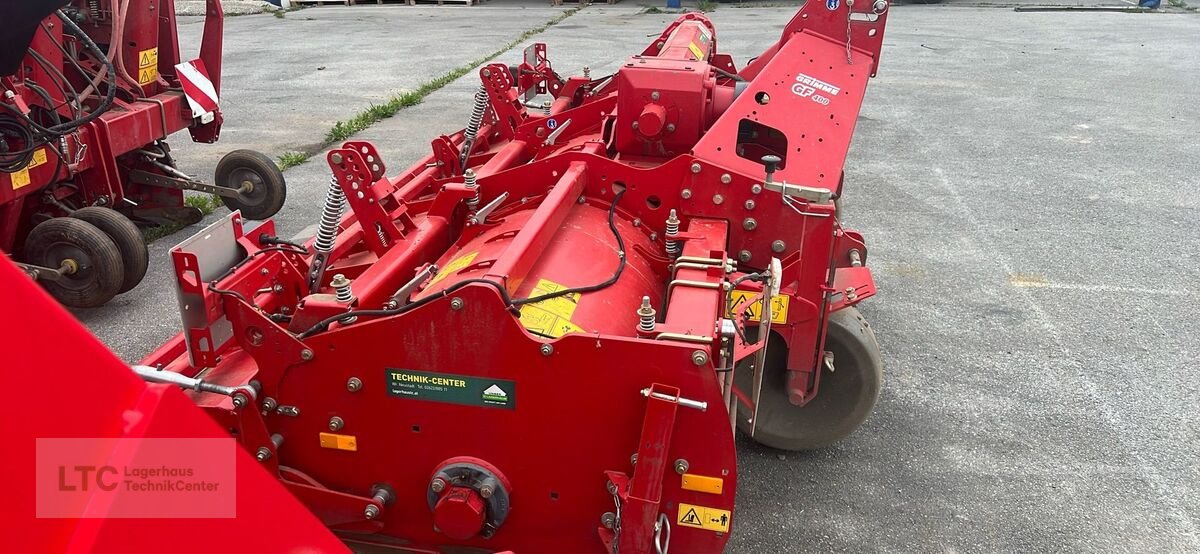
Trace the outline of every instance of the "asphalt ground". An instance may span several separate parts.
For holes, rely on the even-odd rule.
[[[881,342],[886,378],[877,411],[859,432],[832,448],[807,454],[782,454],[741,439],[739,497],[730,551],[958,552],[963,551],[1183,552],[1200,550],[1200,372],[1200,193],[1200,102],[1200,18],[1192,14],[1038,13],[945,6],[895,6],[890,16],[879,76],[871,83],[848,161],[844,205],[847,223],[866,235],[880,294],[860,306]],[[207,176],[223,151],[249,145],[273,154],[318,142],[333,121],[496,48],[558,12],[541,6],[512,7],[497,2],[467,9],[384,7],[321,8],[290,13],[283,20],[266,15],[231,18],[226,25],[225,133],[215,147],[173,140],[183,170]],[[589,7],[539,35],[560,72],[610,72],[674,17],[620,4]],[[151,244],[151,273],[139,288],[101,308],[75,313],[120,356],[133,362],[179,330],[166,249],[198,229],[194,227]],[[376,143],[394,172],[426,152],[431,137],[465,125],[475,81],[469,75],[358,135]],[[795,8],[720,8],[713,14],[719,45],[741,64],[772,42]],[[276,220],[285,235],[299,233],[316,221],[329,170],[317,159],[288,170],[289,202]],[[180,27],[193,45],[200,28],[191,22]],[[519,48],[499,58],[519,60]]]

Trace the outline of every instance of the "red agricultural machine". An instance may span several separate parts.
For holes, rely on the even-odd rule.
[[[37,279],[62,303],[77,307],[95,307],[136,286],[147,272],[148,257],[143,238],[134,222],[145,225],[191,224],[200,221],[201,211],[183,204],[184,189],[219,195],[229,207],[257,220],[272,216],[282,205],[286,192],[282,175],[271,159],[254,151],[232,151],[217,165],[215,185],[200,182],[177,169],[165,139],[186,127],[197,142],[216,142],[222,122],[219,104],[223,17],[219,0],[208,0],[200,58],[181,62],[173,0],[41,0],[5,3],[0,12],[5,28],[0,41],[0,202],[0,249],[14,256],[29,275]]]
[[[431,154],[393,177],[369,142],[350,141],[326,155],[333,174],[315,238],[303,246],[277,237],[270,220],[251,229],[236,211],[172,250],[184,331],[133,368],[147,382],[178,385],[296,498],[343,540],[355,546],[433,552],[718,552],[736,526],[736,428],[764,445],[789,450],[819,448],[844,437],[864,422],[879,394],[882,363],[873,333],[854,306],[875,293],[863,237],[840,224],[836,200],[842,195],[843,166],[868,79],[876,72],[888,4],[807,3],[787,25],[780,40],[740,70],[717,49],[716,32],[706,16],[686,13],[612,75],[559,77],[541,44],[532,45],[519,66],[487,65],[467,128],[433,141]],[[165,407],[142,410],[144,418],[168,418]]]

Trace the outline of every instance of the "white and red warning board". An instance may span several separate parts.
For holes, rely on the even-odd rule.
[[[217,92],[202,61],[197,59],[175,65],[175,69],[187,101],[191,109],[194,118],[201,118],[214,112],[218,109],[219,102]]]

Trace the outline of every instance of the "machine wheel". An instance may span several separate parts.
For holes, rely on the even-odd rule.
[[[124,273],[124,278],[118,292],[123,293],[131,290],[139,284],[148,271],[148,251],[143,236],[135,224],[121,213],[106,207],[93,206],[80,209],[72,213],[71,217],[88,222],[108,235],[116,245],[121,257]]]
[[[237,197],[221,197],[224,204],[231,210],[240,210],[245,219],[264,220],[276,214],[282,207],[286,198],[286,186],[283,174],[273,160],[259,152],[251,150],[235,150],[225,155],[217,165],[215,173],[215,182],[218,186],[235,189],[239,189],[246,183],[250,184],[252,190]]]
[[[869,416],[879,396],[883,375],[878,343],[868,323],[855,308],[850,306],[829,316],[826,349],[834,353],[834,373],[823,367],[817,396],[805,406],[798,407],[790,403],[786,390],[788,349],[782,337],[773,334],[769,342],[759,408],[759,421],[753,439],[763,445],[783,450],[798,451],[825,447],[847,436],[859,427]],[[749,395],[752,387],[751,358],[738,365],[735,375],[735,384]],[[749,409],[739,404],[738,428],[746,434],[750,434]]]
[[[43,286],[62,303],[70,307],[87,308],[103,305],[119,292],[124,278],[121,253],[113,239],[91,223],[76,218],[54,218],[37,225],[28,235],[25,245],[25,261],[42,267],[57,268],[67,261],[75,270],[58,281],[44,281]]]

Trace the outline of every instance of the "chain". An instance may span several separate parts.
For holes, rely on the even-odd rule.
[[[851,26],[854,0],[846,0],[847,16],[847,22],[846,33],[847,37],[846,44],[846,59],[848,65],[853,65],[852,57],[851,38]]]

